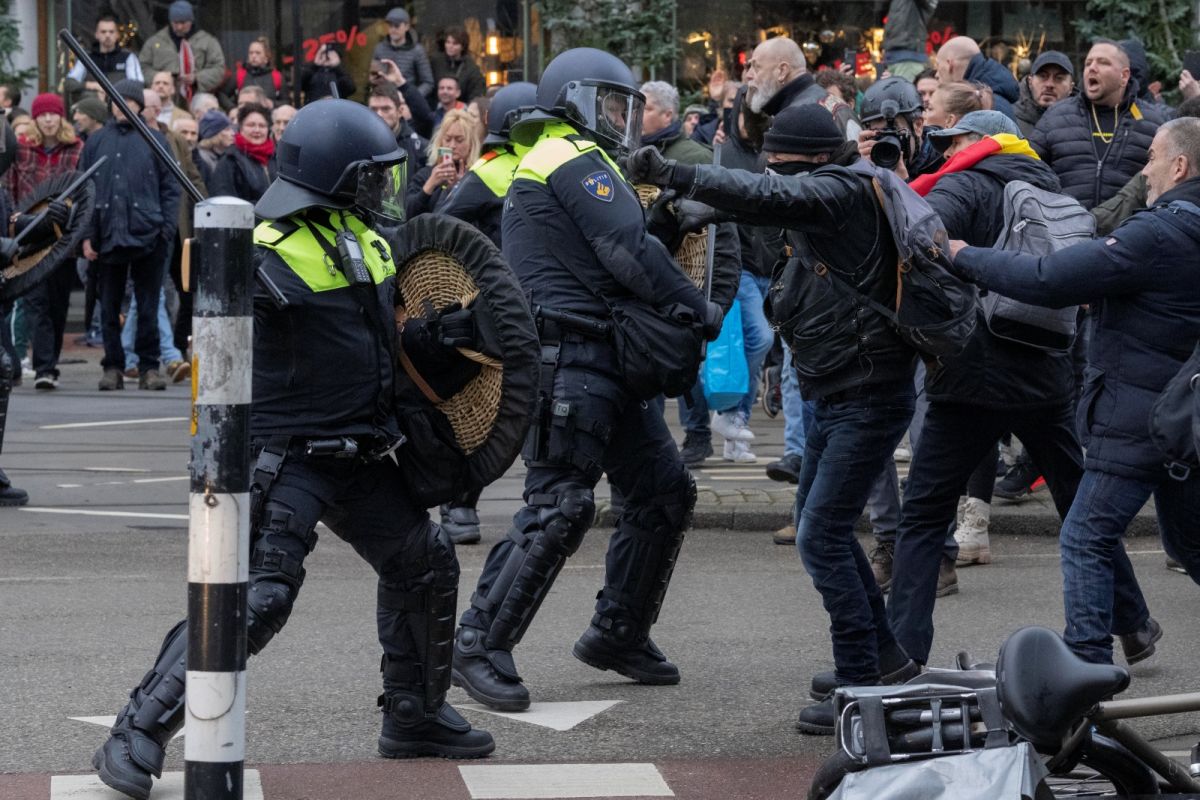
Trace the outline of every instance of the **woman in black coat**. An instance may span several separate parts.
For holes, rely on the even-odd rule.
[[[270,113],[263,107],[256,105],[246,105],[240,113],[240,131],[235,135],[234,146],[226,150],[218,161],[209,186],[211,196],[224,195],[237,197],[253,204],[261,197],[275,177],[274,142],[270,138]]]

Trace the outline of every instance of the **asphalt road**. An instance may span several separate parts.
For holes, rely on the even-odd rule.
[[[113,716],[152,661],[165,630],[184,614],[187,522],[188,394],[186,383],[161,392],[96,392],[97,351],[73,351],[93,363],[66,367],[62,389],[37,394],[28,383],[13,396],[1,465],[33,497],[28,508],[0,510],[0,689],[6,712],[0,716],[0,799],[52,797],[53,776],[88,773],[91,753],[104,737],[103,727],[71,718]],[[565,569],[515,657],[536,702],[594,704],[553,707],[578,716],[568,731],[468,708],[466,717],[496,735],[497,750],[489,765],[653,763],[675,797],[773,797],[803,794],[807,776],[830,746],[830,740],[802,736],[792,727],[813,673],[829,667],[828,620],[793,548],[772,545],[767,532],[696,530],[688,537],[654,638],[684,674],[677,687],[641,687],[585,666],[570,655],[571,645],[586,626],[602,578],[605,532],[595,529]],[[324,530],[290,623],[249,667],[247,762],[259,770],[266,798],[382,797],[404,784],[412,797],[479,797],[468,773],[443,762],[384,762],[376,756],[379,649],[374,635],[374,576],[349,548]],[[1060,578],[1054,537],[1045,535],[993,538],[994,564],[960,571],[961,593],[939,601],[933,665],[948,665],[958,649],[991,659],[1007,633],[1026,623],[1061,628]],[[1131,696],[1196,690],[1198,592],[1187,578],[1165,570],[1157,541],[1142,537],[1129,545],[1145,592],[1166,633],[1153,664],[1137,668]],[[484,545],[460,548],[463,577],[459,604],[465,606],[489,545],[500,537],[520,495],[519,468],[487,491],[483,499]],[[1138,722],[1138,729],[1170,747],[1188,747],[1200,729],[1200,714]],[[167,770],[182,769],[181,745],[169,753]],[[778,455],[778,445],[764,442],[759,455]],[[461,690],[453,689],[452,702],[468,702]]]

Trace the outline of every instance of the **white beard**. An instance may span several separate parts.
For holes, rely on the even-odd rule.
[[[777,94],[782,86],[773,78],[768,78],[749,96],[749,107],[752,112],[758,114],[762,112],[762,108]]]

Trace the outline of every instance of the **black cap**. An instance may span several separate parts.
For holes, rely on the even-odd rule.
[[[1073,77],[1075,73],[1074,68],[1070,59],[1067,55],[1060,51],[1052,50],[1045,51],[1038,56],[1034,62],[1031,69],[1031,74],[1037,74],[1044,66],[1051,65],[1057,66]]]
[[[797,154],[809,154],[830,153],[838,149],[846,140],[829,111],[823,106],[816,104],[804,104],[786,108],[774,117],[771,127],[765,134],[762,150],[766,152]]]

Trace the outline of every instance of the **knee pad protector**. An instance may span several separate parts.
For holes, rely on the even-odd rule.
[[[287,622],[293,606],[298,587],[294,587],[289,583],[268,579],[251,580],[247,597],[247,649],[250,654],[257,654]]]
[[[552,546],[571,556],[579,547],[586,532],[594,522],[595,514],[594,496],[592,490],[583,488],[565,491],[557,497],[555,505],[544,508],[539,512],[538,525]]]

